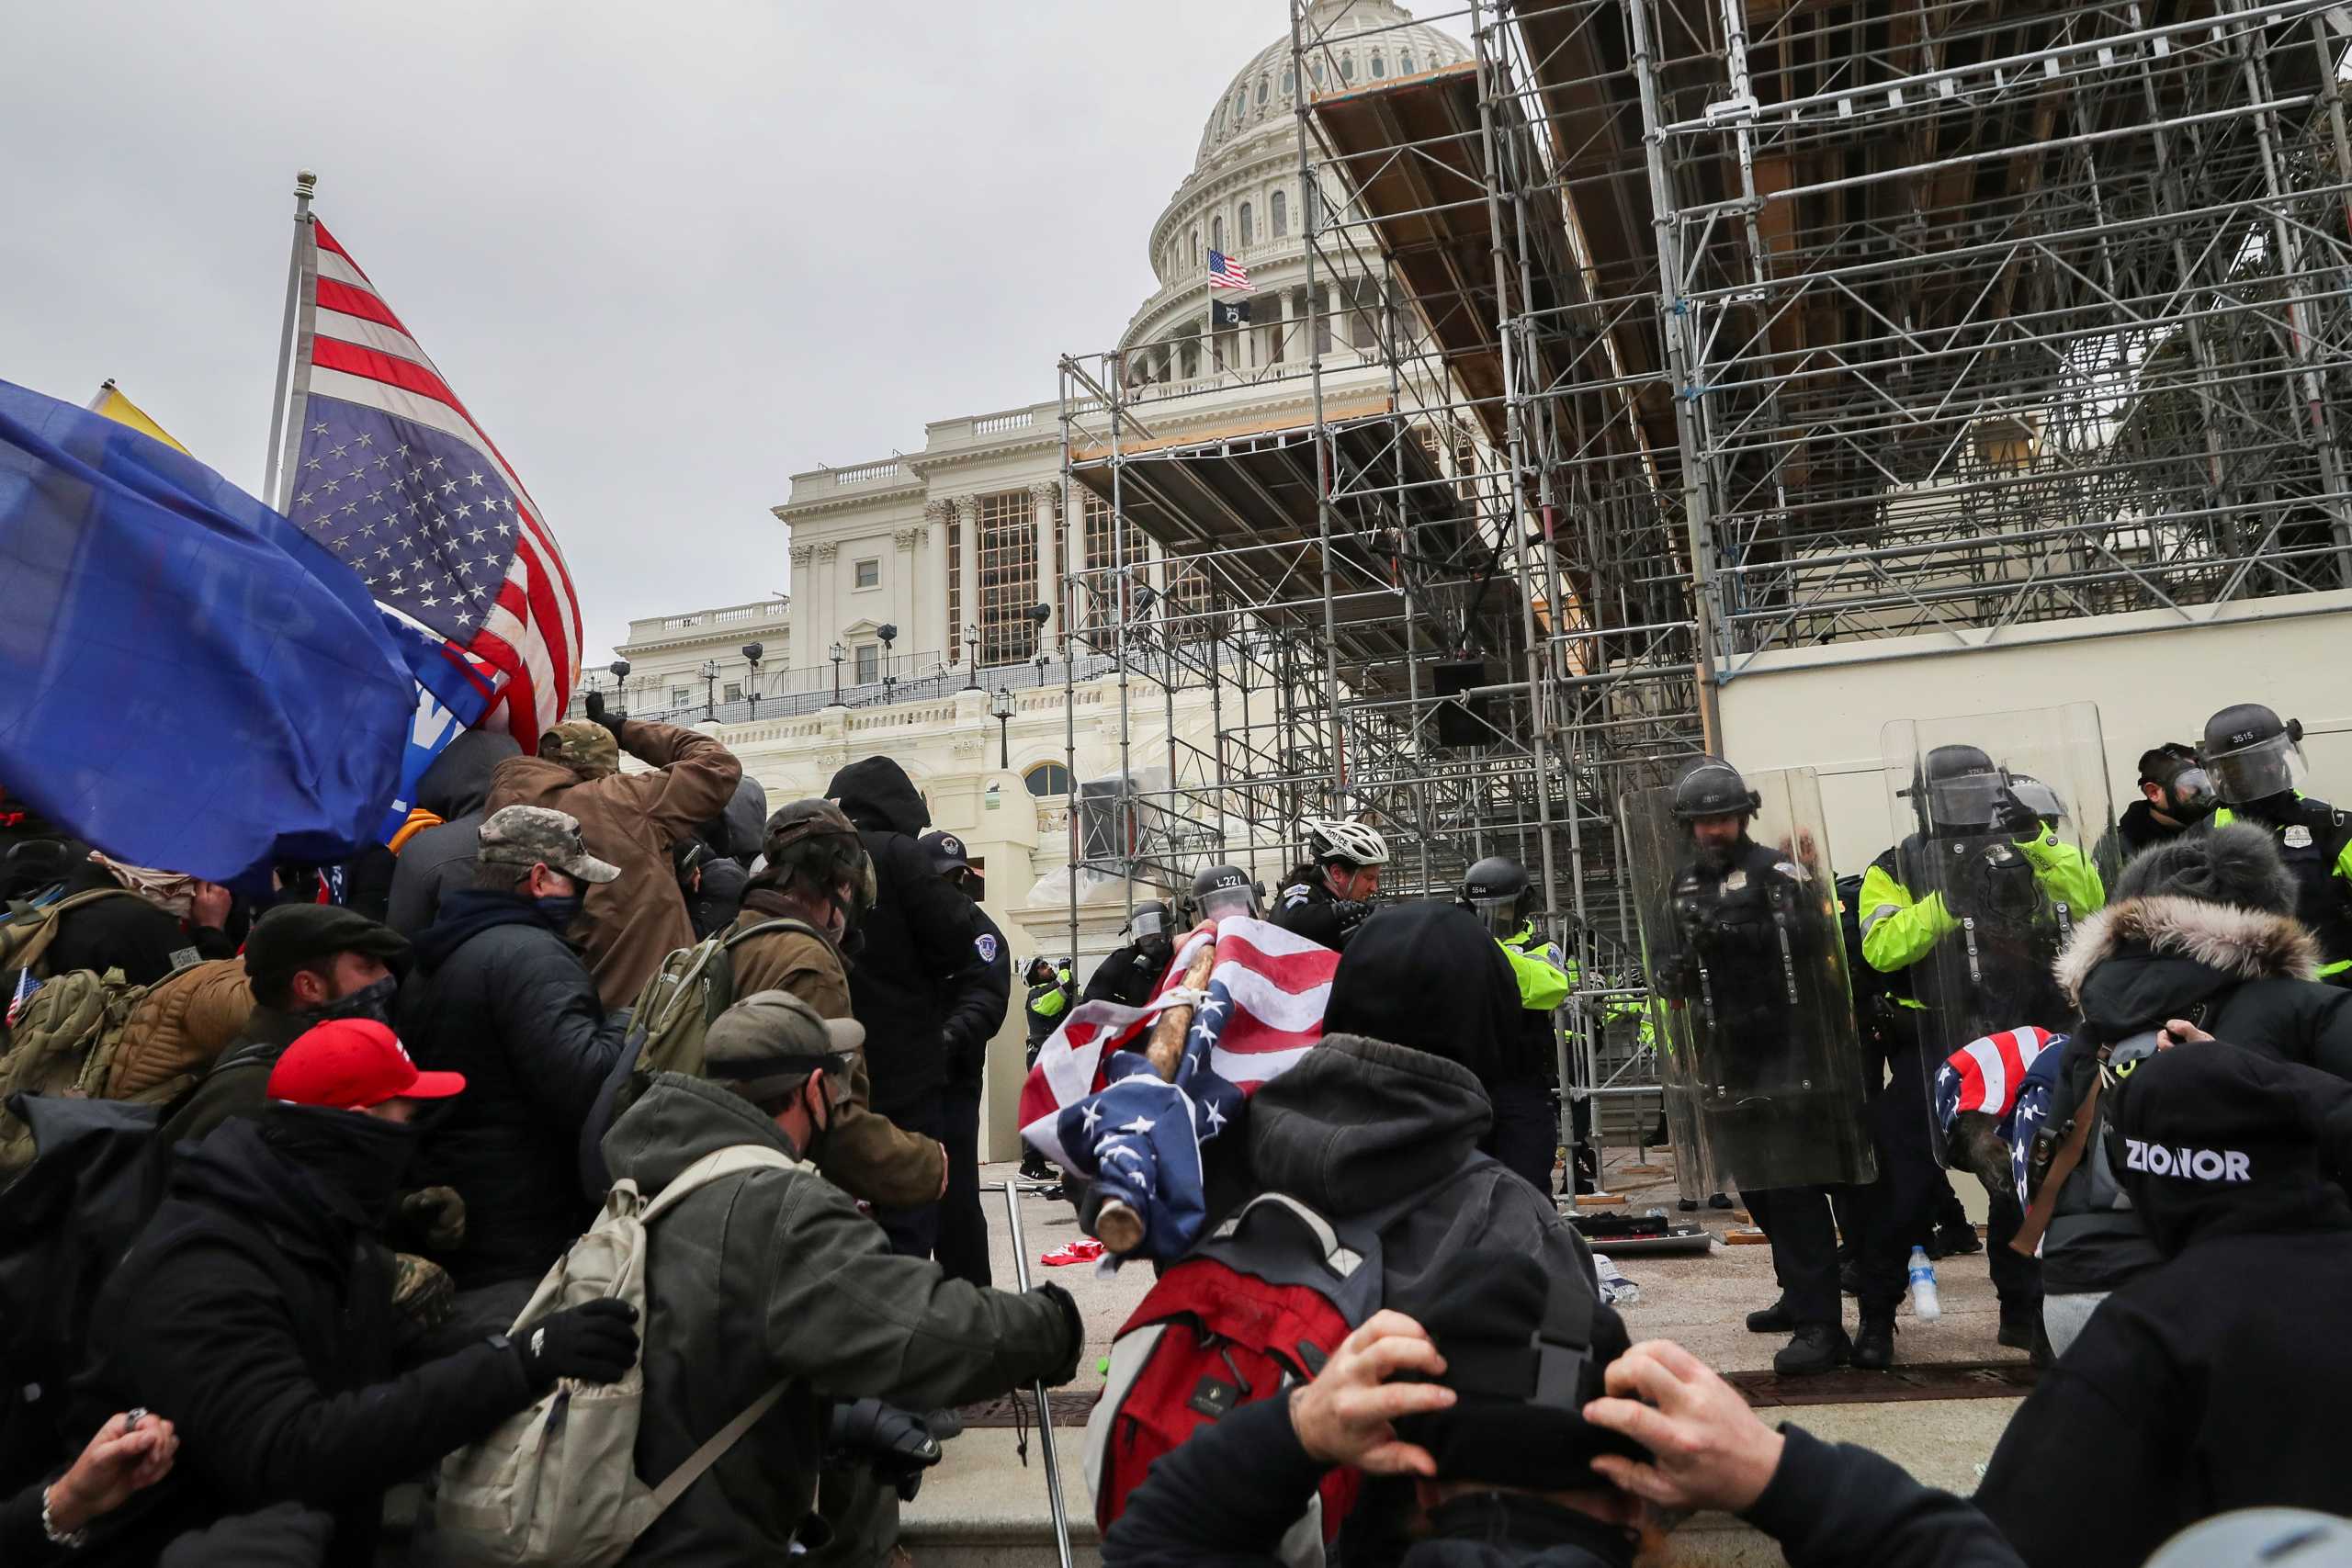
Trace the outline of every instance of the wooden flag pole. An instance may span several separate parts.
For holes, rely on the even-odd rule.
[[[1157,1017],[1144,1054],[1160,1080],[1173,1082],[1196,1009],[1190,1003],[1182,1003],[1168,1008]],[[1129,1205],[1117,1199],[1108,1199],[1100,1206],[1094,1233],[1111,1253],[1123,1256],[1132,1253],[1143,1243],[1145,1227],[1141,1216]],[[1215,968],[1216,944],[1213,936],[1188,965],[1181,984],[1186,991],[1197,992],[1204,989]]]

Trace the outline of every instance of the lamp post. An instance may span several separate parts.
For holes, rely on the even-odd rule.
[[[1049,651],[1042,645],[1034,661],[1037,671],[1035,684],[1038,689],[1042,689],[1046,671],[1049,659]]]
[[[763,654],[763,645],[755,641],[743,645],[741,650],[750,666],[751,673],[749,687],[750,710],[749,716],[755,720],[760,667]]]
[[[626,705],[627,679],[631,670],[630,662],[624,659],[616,659],[608,665],[608,671],[614,677],[616,697]]]
[[[1009,723],[1016,710],[1011,689],[1007,686],[998,688],[989,711],[1000,724],[1000,770],[1009,772]]]
[[[829,647],[829,655],[833,666],[833,697],[832,705],[842,705],[841,667],[847,656],[847,651],[842,643],[835,641]]]
[[[706,678],[707,689],[706,719],[715,718],[715,684],[719,667],[715,660],[705,660],[701,666],[701,672]]]
[[[967,625],[963,635],[967,647],[967,682],[965,689],[975,690],[981,689],[978,677],[978,657],[981,637],[977,626]]]
[[[898,678],[892,666],[893,647],[899,629],[894,624],[886,623],[876,628],[876,635],[882,646],[883,703],[887,706],[892,703]]]

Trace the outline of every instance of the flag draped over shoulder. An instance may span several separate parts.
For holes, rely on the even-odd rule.
[[[0,381],[0,777],[9,791],[118,859],[227,882],[266,860],[336,861],[373,839],[397,786],[401,740],[414,706],[414,688],[388,627],[358,581],[283,518],[187,456],[100,415]]]
[[[1196,1237],[1206,1210],[1201,1145],[1221,1134],[1249,1094],[1295,1064],[1318,1039],[1339,953],[1260,920],[1236,915],[1219,922],[1216,961],[1204,990],[1196,997],[1182,990],[1182,976],[1210,934],[1199,931],[1179,948],[1155,998],[1139,1010],[1103,1000],[1080,1004],[1043,1045],[1020,1099],[1023,1139],[1051,1160],[1097,1184],[1104,1197],[1123,1200],[1145,1220],[1146,1238],[1138,1256],[1165,1259],[1182,1255]],[[1160,1081],[1142,1050],[1160,1012],[1184,1002],[1196,1006],[1174,1081]]]

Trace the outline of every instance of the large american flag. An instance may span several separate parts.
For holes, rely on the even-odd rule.
[[[1250,286],[1246,267],[1236,259],[1212,249],[1208,254],[1208,284],[1211,290],[1223,289],[1249,290]]]
[[[576,596],[554,537],[512,469],[347,250],[313,219],[311,287],[316,295],[295,368],[302,430],[286,511],[291,521],[349,563],[384,607],[438,640],[438,656],[492,702],[483,727],[506,729],[527,750],[564,712],[577,672],[582,637]]]
[[[1200,1145],[1218,1135],[1249,1094],[1297,1062],[1320,1038],[1338,953],[1263,921],[1235,915],[1218,925],[1216,958],[1205,987],[1197,998],[1182,991],[1182,977],[1211,933],[1197,931],[1178,949],[1154,998],[1138,1010],[1102,1000],[1080,1005],[1043,1045],[1020,1098],[1023,1137],[1046,1158],[1096,1183],[1105,1196],[1125,1200],[1146,1222],[1146,1241],[1139,1256],[1172,1259],[1189,1247],[1205,1215]],[[1141,1051],[1160,1011],[1188,1001],[1196,1009],[1174,1082],[1160,1081]]]

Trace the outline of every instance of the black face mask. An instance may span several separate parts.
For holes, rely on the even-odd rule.
[[[534,901],[541,919],[559,935],[565,933],[580,915],[584,905],[584,897],[576,894],[569,896],[539,897]]]
[[[344,1019],[364,1019],[390,1024],[392,1005],[398,994],[400,982],[396,976],[388,976],[365,987],[322,1005],[312,1015],[322,1021]]]
[[[276,1102],[265,1107],[260,1119],[264,1139],[302,1169],[317,1196],[337,1215],[358,1229],[379,1230],[389,1221],[416,1149],[417,1129],[356,1111]]]

